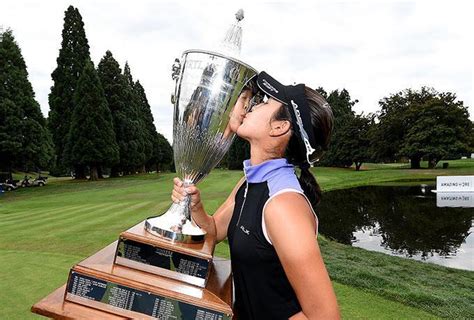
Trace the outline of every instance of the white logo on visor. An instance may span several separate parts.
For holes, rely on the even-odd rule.
[[[291,103],[295,114],[297,119],[297,123],[299,127],[301,136],[306,148],[306,154],[308,163],[311,165],[317,161],[311,161],[310,159],[310,155],[316,151],[311,145],[310,146],[309,139],[307,133],[304,128],[299,109],[299,106],[292,100],[291,99]]]
[[[264,79],[263,80],[263,85],[269,89],[270,90],[276,92],[274,93],[278,93],[278,90],[275,88]]]

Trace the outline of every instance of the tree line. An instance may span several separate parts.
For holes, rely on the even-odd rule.
[[[434,168],[441,159],[457,159],[463,156],[469,156],[474,150],[474,124],[469,118],[468,108],[452,92],[439,92],[433,88],[427,87],[422,87],[418,90],[406,89],[382,98],[379,102],[380,110],[366,115],[355,113],[352,108],[358,101],[352,100],[347,89],[333,91],[328,95],[321,87],[317,90],[326,97],[333,110],[335,117],[335,128],[331,145],[328,151],[321,161],[321,165],[347,167],[354,164],[358,171],[364,162],[390,162],[409,161],[412,169],[419,169],[421,160],[427,160],[429,168]]]
[[[356,114],[353,108],[359,101],[352,98],[347,89],[334,90],[329,93],[320,86],[316,91],[323,95],[332,108],[335,120],[334,129],[329,148],[317,164],[321,166],[349,167],[353,165],[359,170],[364,162],[390,162],[409,161],[411,168],[419,169],[421,160],[427,160],[429,168],[434,168],[441,159],[458,159],[462,156],[470,156],[474,149],[474,125],[469,119],[468,109],[463,102],[458,100],[455,94],[450,92],[439,92],[429,87],[423,87],[418,90],[406,89],[382,98],[379,102],[380,111],[367,114]],[[247,142],[237,137],[230,149],[228,154],[221,165],[230,169],[241,169],[243,160],[250,158],[250,148]]]
[[[100,178],[106,169],[112,176],[157,170],[169,170],[172,166],[172,150],[168,141],[157,131],[145,91],[140,82],[133,79],[128,63],[126,63],[123,72],[110,51],[106,52],[96,69],[91,59],[83,21],[78,9],[70,6],[65,13],[61,47],[57,61],[57,66],[52,74],[53,83],[49,97],[50,112],[46,120],[42,114],[29,81],[25,61],[10,29],[0,37],[0,81],[4,84],[0,88],[0,169],[10,171],[14,168],[30,169],[49,168],[53,174],[65,174],[73,171],[76,178],[84,178],[89,174],[91,181]]]
[[[53,84],[49,97],[50,110],[47,120],[43,116],[28,78],[27,68],[19,47],[9,29],[0,36],[0,171],[10,171],[15,167],[23,170],[50,169],[51,173],[58,175],[74,172],[76,178],[85,178],[88,174],[92,180],[100,178],[105,170],[112,176],[157,170],[173,169],[172,149],[167,140],[157,132],[144,88],[138,80],[134,80],[129,66],[126,62],[123,71],[111,52],[107,51],[96,68],[90,58],[89,46],[79,9],[70,6],[65,12],[61,46],[57,60],[57,66],[52,73]],[[330,147],[318,165],[348,167],[354,164],[358,171],[364,162],[392,162],[409,160],[412,168],[419,168],[421,159],[427,160],[432,169],[440,160],[458,158],[474,151],[474,127],[466,106],[452,92],[438,92],[434,88],[406,89],[382,98],[379,102],[380,110],[374,113],[356,114],[353,108],[360,101],[352,99],[347,89],[328,91],[321,87],[316,89],[331,105],[335,118],[335,126]],[[241,169],[243,160],[250,157],[250,146],[237,136],[228,153],[219,166],[230,169]]]

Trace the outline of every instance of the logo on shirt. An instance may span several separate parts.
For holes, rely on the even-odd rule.
[[[247,235],[251,234],[250,233],[250,231],[243,226],[241,224],[240,229]]]

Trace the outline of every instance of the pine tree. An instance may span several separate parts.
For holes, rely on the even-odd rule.
[[[123,155],[123,164],[124,173],[128,174],[136,172],[138,170],[142,171],[145,164],[146,157],[145,156],[145,141],[146,139],[144,126],[141,117],[139,99],[134,89],[134,83],[128,63],[126,63],[124,69],[124,75],[127,86],[125,91],[127,108],[125,110],[126,117],[131,121],[131,125],[126,128],[128,130],[124,133],[128,138],[128,148],[127,153]]]
[[[134,85],[135,94],[138,98],[139,108],[140,117],[144,127],[143,126],[144,132],[143,131],[144,139],[144,147],[145,165],[149,168],[152,164],[156,164],[158,159],[157,154],[154,150],[154,145],[158,139],[157,134],[156,128],[154,124],[154,120],[148,100],[145,91],[143,87],[137,79]]]
[[[85,66],[77,85],[74,97],[74,110],[71,119],[71,125],[65,149],[68,161],[84,166],[88,165],[90,169],[90,180],[98,180],[98,168],[103,165],[112,165],[118,162],[119,158],[119,153],[114,131],[112,115],[106,101],[102,87],[96,71],[90,60]]]
[[[107,51],[98,66],[97,70],[100,81],[104,90],[105,95],[113,120],[116,139],[119,149],[119,162],[111,168],[111,177],[117,177],[124,167],[128,165],[129,151],[131,148],[130,144],[134,141],[130,141],[130,137],[127,133],[133,130],[133,121],[128,117],[127,108],[129,108],[127,101],[128,96],[127,93],[128,86],[119,64],[114,58],[111,52]]]
[[[0,102],[0,171],[6,171],[11,172],[13,166],[17,163],[21,153],[24,140],[22,133],[22,122],[23,116],[20,108],[9,99],[5,99],[1,95]]]
[[[22,56],[21,51],[15,40],[11,30],[2,33],[0,41],[0,164],[2,168],[10,171],[13,166],[21,166],[25,169],[47,167],[53,155],[53,147],[51,137],[46,127],[46,122],[42,114],[31,85],[28,79],[28,74],[26,64]]]
[[[145,164],[146,159],[144,146],[146,137],[144,133],[144,123],[141,108],[140,99],[136,91],[134,82],[127,63],[123,75],[118,63],[114,58],[111,52],[108,50],[98,65],[98,72],[99,78],[103,86],[106,98],[110,108],[114,122],[114,128],[119,149],[120,155],[120,160],[111,170],[111,176],[118,176],[120,172],[127,174],[134,172]]]
[[[57,66],[52,74],[53,84],[49,98],[50,111],[48,124],[53,137],[56,154],[56,165],[60,170],[65,171],[65,167],[63,162],[65,155],[64,150],[71,123],[71,117],[74,109],[73,98],[80,75],[86,63],[90,58],[89,47],[84,28],[84,24],[78,9],[71,6],[65,11],[64,26],[62,32],[62,40],[61,47],[57,61]],[[76,172],[76,178],[84,178],[84,167],[78,164],[72,163]]]
[[[175,171],[173,155],[173,151],[172,147],[166,138],[161,134],[157,133],[156,139],[156,143],[154,145],[154,158],[156,158],[156,170],[157,172],[169,170]]]

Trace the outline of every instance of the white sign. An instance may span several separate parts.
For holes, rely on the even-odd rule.
[[[463,193],[459,192],[438,192],[436,196],[437,199],[436,203],[438,207],[474,207],[474,192]]]
[[[437,190],[433,190],[433,192],[474,192],[474,176],[437,176]]]

